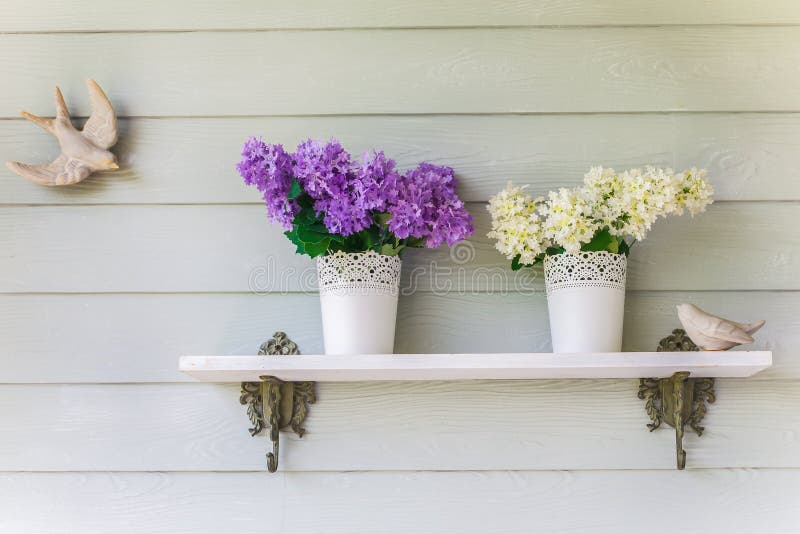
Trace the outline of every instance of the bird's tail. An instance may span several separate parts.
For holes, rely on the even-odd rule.
[[[748,334],[752,334],[759,330],[762,326],[763,327],[766,321],[765,320],[761,320],[750,324],[742,325],[742,327]]]
[[[54,134],[54,119],[49,119],[33,115],[24,111],[20,113],[22,116],[36,124],[50,133]]]

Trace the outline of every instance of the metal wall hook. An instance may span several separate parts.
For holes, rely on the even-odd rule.
[[[702,435],[703,429],[699,424],[705,413],[705,400],[713,401],[713,378],[690,378],[689,372],[676,372],[671,378],[653,379],[640,379],[638,397],[646,401],[645,409],[652,422],[647,425],[650,431],[654,431],[664,422],[675,428],[677,469],[681,470],[685,468],[686,462],[686,452],[683,447],[684,430],[687,423],[698,435]]]
[[[674,374],[670,381],[672,397],[674,404],[672,412],[673,416],[673,425],[675,429],[676,439],[676,458],[678,470],[684,470],[686,463],[686,452],[683,448],[684,424],[684,419],[683,414],[686,398],[686,386],[689,375],[689,372],[679,372]],[[669,405],[669,401],[665,404]]]
[[[264,411],[263,416],[269,426],[269,437],[272,444],[272,451],[266,454],[268,471],[272,473],[276,471],[278,466],[278,461],[281,417],[280,410],[283,382],[274,377],[268,376],[261,376],[261,387]]]
[[[301,426],[308,413],[308,406],[316,401],[315,382],[285,382],[273,376],[260,376],[261,382],[246,382],[241,385],[240,403],[248,405],[247,414],[253,426],[249,431],[252,436],[260,434],[265,427],[269,427],[269,438],[272,444],[272,452],[266,453],[267,469],[271,474],[278,470],[280,430],[288,427],[301,438],[306,430]],[[277,332],[272,339],[262,344],[259,354],[278,357],[288,355],[299,354],[297,347],[283,332]]]
[[[279,442],[276,438],[276,440],[272,442],[273,446],[273,451],[266,454],[268,472],[272,473],[276,472],[278,467],[279,446]]]
[[[651,421],[647,426],[651,432],[657,429],[663,421],[675,428],[676,448],[676,468],[682,471],[685,467],[687,454],[683,447],[684,428],[687,423],[700,437],[705,429],[699,425],[706,413],[706,402],[713,403],[715,399],[714,378],[690,378],[690,372],[675,372],[670,378],[641,378],[637,396],[645,402],[645,410]],[[696,351],[700,349],[685,335],[683,330],[677,329],[669,336],[661,340],[658,351]]]

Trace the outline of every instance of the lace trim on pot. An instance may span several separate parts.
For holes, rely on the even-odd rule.
[[[401,267],[401,261],[399,257],[382,255],[372,251],[364,253],[345,253],[340,251],[332,255],[317,257],[317,264],[320,295],[344,289],[376,289],[392,295],[398,295]]]
[[[544,260],[545,285],[548,294],[559,289],[585,287],[601,287],[625,290],[627,257],[623,254],[616,254],[605,251],[601,252],[582,252],[570,254],[547,255]]]

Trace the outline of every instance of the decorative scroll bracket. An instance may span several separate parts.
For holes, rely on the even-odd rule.
[[[662,421],[673,427],[676,434],[676,449],[677,469],[684,470],[686,463],[686,452],[683,448],[684,427],[687,423],[700,437],[705,429],[700,424],[707,411],[706,402],[715,403],[714,378],[690,378],[690,372],[676,372],[669,378],[641,378],[637,397],[645,401],[645,409],[652,422],[646,425],[651,432],[660,427]],[[699,351],[698,347],[689,339],[684,330],[676,328],[671,335],[661,340],[657,351]]]
[[[240,404],[248,406],[247,413],[253,427],[249,429],[251,436],[259,435],[265,427],[269,427],[269,437],[272,444],[272,451],[266,454],[268,471],[272,473],[277,470],[278,464],[280,430],[288,428],[300,437],[306,432],[302,425],[309,411],[309,405],[316,403],[315,382],[286,382],[272,376],[260,376],[261,382],[242,382],[241,388]],[[298,346],[282,332],[276,332],[273,338],[261,345],[258,355],[281,356],[299,354]]]

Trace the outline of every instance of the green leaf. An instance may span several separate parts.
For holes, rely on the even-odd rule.
[[[286,231],[283,233],[296,247],[296,253],[310,255],[312,258],[325,253],[328,249],[331,243],[331,236],[321,234],[311,231],[306,227],[295,225],[292,230]]]
[[[425,242],[424,238],[409,237],[405,240],[405,244],[407,247],[418,248],[424,247]]]
[[[306,227],[311,231],[313,231],[319,233],[328,233],[328,230],[324,223],[320,222],[313,222],[315,223],[308,224]]]
[[[298,239],[296,231],[297,227],[296,226],[289,230],[284,232],[284,234],[292,243],[297,244],[301,243],[302,242]]]
[[[303,242],[298,238],[296,230],[298,229],[295,226],[292,230],[284,232],[284,234],[296,247],[296,253],[301,254],[305,254],[305,246]]]
[[[590,241],[581,246],[582,251],[605,251],[613,239],[614,239],[607,227],[597,231]]]
[[[351,235],[343,238],[340,244],[340,250],[346,253],[357,252],[364,251],[361,249],[360,238],[356,235]]]
[[[309,226],[301,225],[297,225],[296,230],[297,237],[304,243],[320,243],[326,239],[330,239],[330,236],[326,233],[319,232],[312,229],[313,224]]]
[[[515,271],[520,270],[523,266],[524,265],[520,263],[521,255],[517,254],[512,260],[511,267],[513,271]]]
[[[311,207],[305,207],[300,211],[301,221],[307,224],[313,224],[322,223],[322,218],[318,217],[315,210]]]
[[[618,249],[618,253],[627,255],[628,257],[630,253],[630,245],[623,239],[621,239],[619,245]]]
[[[384,244],[381,248],[379,252],[384,255],[391,256],[396,256],[406,247],[403,245],[396,247],[392,244]]]
[[[288,196],[289,199],[296,199],[303,191],[299,183],[296,179],[293,179],[291,184],[290,189]]]
[[[295,198],[296,201],[300,207],[304,210],[310,210],[311,214],[315,216],[314,201],[307,193],[303,192]]]
[[[374,225],[370,227],[361,231],[356,234],[359,239],[361,244],[362,250],[369,250],[373,248],[379,242],[380,238],[380,229]]]
[[[295,226],[303,224],[312,224],[317,221],[317,219],[313,209],[306,207],[302,207],[300,211],[296,214],[293,220],[293,223]]]
[[[392,217],[393,216],[389,213],[383,212],[385,213],[378,213],[373,216],[373,218],[377,224],[382,225],[380,226],[385,226]]]
[[[611,241],[607,247],[606,248],[607,251],[613,253],[619,253],[619,242],[618,238],[614,237],[613,237]]]
[[[305,243],[305,253],[313,258],[322,255],[327,251],[331,241],[328,237],[319,243]]]

